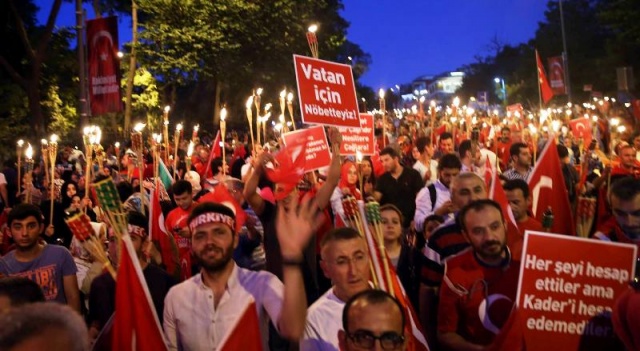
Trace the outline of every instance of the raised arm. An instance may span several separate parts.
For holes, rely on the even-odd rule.
[[[244,187],[243,194],[248,203],[257,215],[261,215],[264,210],[265,201],[256,191],[261,177],[264,172],[264,166],[270,161],[274,159],[268,152],[264,152],[255,158],[254,157],[252,169],[249,170],[250,174]]]
[[[320,210],[326,208],[329,203],[334,190],[339,182],[341,174],[341,167],[340,146],[342,142],[342,137],[337,129],[333,127],[329,129],[329,137],[331,142],[332,158],[328,172],[326,181],[318,191],[315,200],[317,205]]]

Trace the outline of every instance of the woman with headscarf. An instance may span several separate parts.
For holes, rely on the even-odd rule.
[[[45,224],[47,225],[43,237],[48,244],[62,245],[69,248],[71,243],[72,235],[65,221],[66,215],[65,211],[71,207],[73,197],[77,194],[78,190],[77,184],[72,181],[65,181],[61,187],[59,199],[53,202],[53,220],[49,219],[51,202],[49,201],[43,201],[41,205],[41,209],[45,218]],[[50,225],[47,223],[53,223]]]
[[[346,219],[342,202],[343,198],[348,195],[355,197],[358,200],[362,200],[362,196],[358,187],[358,171],[356,165],[351,161],[345,161],[341,168],[341,177],[338,186],[335,188],[331,197],[331,204],[334,217],[335,227],[342,227],[346,224]]]

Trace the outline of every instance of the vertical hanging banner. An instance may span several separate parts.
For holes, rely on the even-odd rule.
[[[298,55],[294,55],[294,62],[302,120],[305,123],[327,125],[342,127],[360,127],[360,120],[354,80],[351,66],[312,58]]]
[[[346,156],[355,156],[358,150],[363,156],[370,156],[374,154],[375,150],[374,143],[375,143],[374,130],[374,119],[372,114],[360,114],[360,123],[361,127],[338,127],[338,130],[342,136],[343,141],[341,145],[341,155]]]
[[[119,47],[117,25],[117,17],[113,16],[92,20],[86,21],[87,31],[87,52],[88,66],[89,96],[92,115],[99,115],[111,112],[118,112],[122,111],[122,103],[120,93],[120,78],[119,59],[117,55]]]
[[[617,298],[628,289],[629,282],[634,276],[637,247],[632,245],[546,233],[527,231],[524,239],[517,298],[517,302],[527,351],[564,350],[568,351],[587,350],[611,350],[617,342],[612,326],[611,315]]]
[[[305,153],[305,172],[311,172],[329,165],[332,157],[329,148],[325,132],[324,127],[320,126],[316,126],[287,133],[282,135],[283,142],[287,146],[293,146],[302,144],[306,144]]]
[[[566,94],[566,88],[564,80],[565,77],[563,60],[562,56],[557,56],[548,58],[549,72],[549,82],[554,94],[557,95],[562,95]]]

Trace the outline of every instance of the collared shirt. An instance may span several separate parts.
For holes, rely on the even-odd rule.
[[[256,306],[264,350],[268,349],[268,317],[276,327],[282,311],[283,295],[283,284],[272,274],[264,271],[256,272],[241,268],[234,264],[233,270],[227,282],[227,287],[218,304],[214,308],[214,292],[204,284],[202,274],[198,274],[171,289],[165,298],[164,319],[164,330],[168,339],[170,350],[217,350],[220,346],[220,342],[232,329],[240,317],[246,305],[253,299]]]
[[[415,228],[418,232],[422,232],[425,220],[430,215],[434,214],[435,210],[441,206],[446,202],[450,200],[450,190],[438,179],[433,185],[436,191],[436,200],[434,205],[432,206],[430,193],[428,187],[430,186],[423,187],[417,195],[415,200],[416,208],[414,219]]]
[[[526,182],[530,176],[532,172],[532,167],[529,167],[527,171],[524,175],[518,172],[517,172],[515,168],[512,168],[508,170],[503,173],[503,176],[509,180],[520,179]]]
[[[423,187],[424,183],[420,176],[419,172],[411,168],[403,167],[402,173],[397,179],[387,171],[376,181],[376,191],[381,193],[382,197],[379,203],[382,205],[390,203],[398,207],[402,213],[404,218],[403,227],[407,228],[415,214],[415,204],[414,200],[417,194]]]
[[[339,351],[338,336],[338,332],[342,327],[342,315],[345,303],[336,297],[332,287],[313,304],[309,308],[307,314],[307,319],[304,334],[300,344],[300,351]]]

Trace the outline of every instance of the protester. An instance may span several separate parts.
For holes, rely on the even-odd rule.
[[[536,220],[533,216],[528,213],[532,203],[532,199],[528,185],[524,180],[518,179],[514,179],[506,182],[503,186],[509,205],[517,226],[517,230],[508,232],[518,234],[516,235],[510,235],[508,238],[508,245],[515,253],[514,246],[524,240],[524,235],[527,230],[536,231],[544,231],[540,222]]]
[[[283,285],[273,274],[264,271],[254,272],[238,267],[232,259],[232,252],[239,242],[235,230],[235,214],[231,209],[223,205],[212,203],[204,203],[195,207],[189,217],[189,226],[192,233],[192,245],[194,256],[202,268],[200,273],[171,289],[165,300],[164,327],[171,350],[197,350],[218,348],[222,336],[231,331],[246,306],[255,303],[255,308],[250,306],[248,312],[257,311],[263,349],[267,348],[267,315],[282,336],[291,340],[298,340],[303,334],[307,307],[301,268],[304,263],[304,249],[313,235],[317,204],[308,197],[299,205],[297,198],[292,198],[289,210],[283,204],[279,204],[276,227],[282,258]]]
[[[308,308],[305,331],[299,347],[301,351],[329,350],[334,351],[339,350],[338,333],[342,324],[342,311],[346,302],[354,295],[370,288],[369,282],[370,278],[368,249],[364,240],[357,231],[351,228],[340,228],[330,231],[323,239],[321,245],[321,258],[320,265],[326,277],[332,281],[333,286]]]
[[[406,342],[404,330],[406,321],[402,306],[394,297],[381,290],[366,290],[354,296],[346,303],[342,315],[342,329],[338,334],[340,349],[345,351],[366,349],[367,350],[378,349],[387,350],[406,350]]]
[[[450,188],[451,180],[460,173],[461,165],[459,158],[454,154],[446,154],[440,160],[437,167],[438,171],[438,180],[434,183],[422,188],[415,198],[416,210],[415,212],[414,223],[416,231],[422,232],[425,218],[431,215],[436,215],[442,217],[446,217],[453,212],[453,207],[450,198]]]
[[[335,227],[344,226],[348,219],[345,216],[342,203],[343,197],[349,195],[355,197],[357,201],[363,199],[359,189],[358,171],[355,164],[350,161],[345,161],[341,168],[341,173],[340,182],[333,192],[331,199],[331,206],[335,219]]]
[[[446,267],[440,294],[438,317],[438,338],[440,345],[449,350],[463,350],[480,349],[492,342],[509,315],[516,297],[519,269],[519,263],[513,259],[507,246],[506,225],[500,205],[492,200],[483,199],[471,202],[460,211],[458,218],[464,236],[471,247],[446,261]],[[495,299],[504,299],[506,303],[491,303]]]
[[[438,167],[438,162],[433,159],[434,154],[434,150],[429,137],[421,137],[416,140],[416,146],[419,156],[413,166],[413,168],[419,172],[425,184],[429,184],[435,182],[438,176],[437,165]]]
[[[190,277],[192,272],[190,232],[188,226],[187,220],[190,213],[196,204],[193,201],[193,191],[191,183],[186,180],[178,180],[172,186],[173,197],[177,207],[169,212],[165,221],[165,229],[173,236],[179,251],[180,273],[180,281],[184,281]]]
[[[6,312],[11,308],[18,307],[30,303],[41,302],[45,301],[44,295],[39,285],[33,281],[23,277],[16,276],[12,277],[8,277],[0,278],[0,315]]]
[[[443,132],[440,136],[438,144],[438,149],[434,155],[434,159],[439,160],[443,156],[447,154],[455,153],[455,146],[452,133],[447,132]]]
[[[80,313],[80,303],[79,292],[76,274],[77,269],[72,256],[66,248],[55,245],[46,245],[40,241],[40,235],[44,229],[43,216],[39,208],[30,204],[21,204],[14,207],[8,215],[8,224],[17,247],[0,259],[0,275],[17,276],[25,277],[38,283],[42,289],[46,300],[67,304]]]
[[[593,237],[601,240],[619,242],[623,243],[634,244],[640,247],[640,180],[630,177],[625,177],[614,182],[611,188],[611,208],[613,215],[611,219],[601,225],[597,230]]]
[[[407,168],[400,165],[399,156],[396,150],[391,147],[387,147],[380,152],[380,156],[386,172],[377,180],[376,187],[374,194],[375,199],[382,205],[387,204],[392,204],[400,209],[404,217],[403,228],[408,228],[414,216],[416,208],[416,203],[408,199],[414,199],[424,184],[418,172],[411,168]]]
[[[149,264],[144,253],[145,248],[150,245],[148,231],[148,219],[143,214],[131,211],[127,216],[129,234],[134,248],[136,252],[149,293],[159,319],[162,321],[164,306],[164,300],[171,287],[175,285],[175,280],[167,273],[164,270],[153,264]],[[105,272],[92,281],[89,300],[89,311],[90,309],[89,321],[92,336],[95,336],[108,322],[115,310],[116,302],[116,282],[108,272]],[[112,245],[117,245],[115,238],[111,238]],[[117,255],[117,250],[113,250],[116,255],[114,262],[118,262]]]
[[[86,325],[80,315],[70,307],[59,304],[43,303],[30,303],[22,306],[10,309],[6,314],[0,314],[0,350],[55,350],[84,351],[90,348]]]
[[[531,163],[532,159],[531,153],[527,145],[523,143],[518,142],[511,145],[509,149],[510,157],[512,164],[512,168],[508,170],[503,173],[503,177],[509,180],[514,179],[520,179],[526,181],[529,177],[532,171]]]

